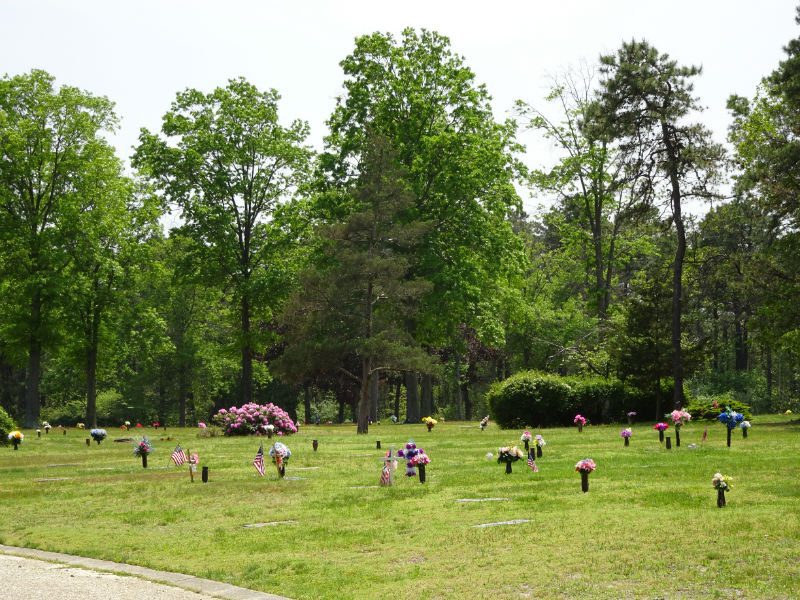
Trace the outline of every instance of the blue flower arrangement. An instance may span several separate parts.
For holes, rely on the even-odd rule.
[[[740,423],[744,421],[744,415],[733,410],[729,407],[727,405],[725,411],[718,416],[718,420],[723,424],[727,425],[728,429],[733,429],[737,427]]]
[[[106,430],[104,429],[95,428],[90,430],[90,436],[99,444],[106,438],[107,434]]]

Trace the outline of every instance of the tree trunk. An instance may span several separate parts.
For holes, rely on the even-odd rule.
[[[433,377],[429,374],[422,374],[422,397],[421,408],[422,416],[431,416],[433,412]]]
[[[178,409],[179,407],[178,423],[180,427],[185,427],[186,423],[187,388],[186,366],[182,364],[179,366],[178,379]]]
[[[30,330],[25,390],[25,403],[24,426],[28,428],[36,428],[39,422],[41,405],[40,400],[40,390],[42,350],[41,336],[42,304],[41,291],[36,288],[31,299],[30,322]]]
[[[469,421],[472,419],[472,402],[469,391],[469,385],[466,381],[461,384],[460,390],[460,394],[462,398],[464,409],[464,415],[466,420]]]
[[[681,338],[682,295],[682,278],[683,264],[686,251],[686,238],[684,224],[682,217],[681,192],[678,177],[678,169],[677,150],[674,146],[669,126],[663,121],[662,126],[663,140],[667,151],[668,169],[671,185],[671,198],[673,219],[676,229],[677,244],[673,267],[672,327],[672,367],[674,384],[673,399],[674,408],[678,409],[682,407],[684,399],[683,394],[683,368]]]
[[[376,378],[376,374],[370,373],[371,367],[371,362],[369,358],[362,359],[362,369],[360,387],[360,394],[357,424],[357,434],[367,434],[368,432],[371,404],[370,400],[371,384],[372,380]]]
[[[735,337],[734,341],[735,353],[735,370],[739,372],[747,370],[748,364],[748,345],[746,324],[741,316],[737,316],[735,323]]]
[[[455,381],[454,392],[455,397],[456,419],[459,420],[464,420],[461,392],[461,378],[460,357],[457,352],[455,355],[455,362],[454,377]]]
[[[310,385],[306,383],[303,387],[303,393],[304,411],[305,415],[304,419],[304,423],[307,424],[311,423],[311,392]]]
[[[400,404],[402,388],[402,381],[398,379],[398,380],[395,392],[394,407],[394,415],[399,422],[400,408]]]
[[[773,378],[772,358],[772,354],[771,347],[767,346],[765,350],[766,358],[766,392],[770,409],[772,406]]]
[[[86,371],[86,397],[87,401],[86,412],[86,422],[92,428],[97,428],[96,407],[96,390],[97,368],[97,348],[93,346],[87,350]]]
[[[345,392],[344,388],[341,384],[337,390],[338,411],[337,418],[339,424],[344,423],[344,416],[345,396]]]
[[[242,402],[244,404],[251,403],[253,398],[252,343],[250,335],[251,329],[250,303],[246,294],[242,297],[241,306],[242,350],[241,386]]]
[[[406,391],[406,423],[415,423],[419,422],[421,418],[419,412],[419,396],[417,374],[411,371],[404,372]]]

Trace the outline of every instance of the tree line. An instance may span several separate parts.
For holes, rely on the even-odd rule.
[[[710,137],[692,83],[701,69],[681,65],[643,40],[627,42],[596,65],[558,75],[545,102],[518,101],[512,119],[496,120],[488,91],[442,34],[406,29],[399,37],[378,33],[357,38],[352,53],[341,62],[344,88],[331,113],[322,151],[310,148],[306,122],[279,120],[277,90],[262,90],[240,77],[210,92],[188,89],[177,94],[157,131],[141,130],[129,173],[105,137],[118,125],[111,100],[68,86],[57,87],[52,75],[39,70],[0,79],[0,404],[30,427],[46,417],[66,422],[136,418],[189,424],[233,404],[271,401],[306,419],[356,420],[359,433],[389,414],[413,422],[432,413],[469,420],[486,410],[482,392],[489,383],[526,369],[620,379],[653,394],[653,417],[685,402],[684,394],[736,394],[763,411],[789,406],[798,398],[800,349],[798,191],[800,187],[800,37],[786,45],[786,57],[749,98],[731,96],[730,153]],[[559,158],[549,169],[526,164],[518,137],[529,129],[553,143]],[[523,212],[522,195],[529,189],[550,201],[550,208],[534,217]],[[711,203],[702,219],[689,216],[687,202]],[[161,223],[169,211],[181,224],[166,231]]]

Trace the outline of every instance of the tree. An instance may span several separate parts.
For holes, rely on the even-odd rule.
[[[56,90],[53,77],[42,70],[33,70],[29,74],[0,78],[0,232],[5,276],[14,280],[17,323],[16,342],[25,345],[27,357],[24,427],[36,427],[40,413],[40,387],[43,353],[47,344],[53,339],[55,326],[51,319],[52,304],[66,285],[65,272],[71,258],[66,249],[80,230],[81,216],[90,209],[95,190],[105,185],[109,171],[102,166],[116,161],[113,151],[101,134],[115,128],[116,121],[111,102],[106,98],[93,96],[74,87],[64,86]]]
[[[239,345],[241,353],[241,402],[246,403],[253,400],[253,363],[258,331],[252,325],[254,315],[274,303],[283,292],[271,272],[276,258],[272,244],[270,219],[280,202],[292,194],[305,177],[311,153],[304,143],[308,133],[308,125],[298,120],[287,127],[279,125],[277,109],[279,95],[274,89],[263,93],[243,79],[236,79],[208,94],[192,89],[179,93],[162,122],[161,137],[143,129],[133,161],[181,211],[187,230],[202,251],[205,270],[212,279],[232,288],[239,307]]]
[[[384,139],[376,136],[363,157],[361,174],[353,190],[351,211],[344,221],[320,226],[321,254],[302,278],[302,286],[289,304],[284,321],[288,329],[288,346],[282,358],[284,368],[301,365],[303,370],[337,370],[359,384],[358,433],[367,433],[370,414],[369,394],[375,377],[381,372],[404,370],[431,372],[431,359],[405,328],[406,320],[413,317],[421,295],[430,288],[426,281],[412,275],[414,248],[426,228],[421,222],[408,222],[408,212],[413,209],[413,202],[390,146]]]
[[[709,130],[698,124],[683,124],[691,112],[700,109],[689,79],[701,73],[699,67],[680,67],[665,54],[660,53],[646,42],[624,43],[616,55],[601,56],[601,72],[603,76],[595,116],[598,123],[617,141],[624,156],[633,162],[632,171],[641,174],[636,180],[637,192],[645,201],[654,201],[665,185],[677,241],[672,270],[672,316],[671,320],[672,370],[675,384],[673,401],[676,407],[682,406],[684,371],[681,343],[681,324],[683,293],[683,267],[686,250],[686,233],[682,205],[690,197],[709,197],[722,157],[722,148],[711,141]]]

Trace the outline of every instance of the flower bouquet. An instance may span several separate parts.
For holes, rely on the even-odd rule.
[[[521,440],[524,444],[526,453],[529,449],[529,445],[532,438],[532,434],[527,430],[525,430],[522,434],[520,438],[520,442]]]
[[[413,440],[409,440],[405,447],[397,451],[397,456],[406,460],[406,476],[411,477],[416,476],[416,467],[421,466],[420,475],[424,478],[422,474],[424,470],[424,465],[430,461],[423,449],[417,447]],[[425,458],[417,458],[420,454]]]
[[[152,444],[147,437],[143,437],[139,442],[134,445],[133,452],[135,456],[139,456],[142,460],[142,464],[143,468],[147,468],[147,457],[153,450]]]
[[[284,444],[280,442],[275,442],[269,450],[269,454],[277,468],[278,473],[281,478],[285,476],[285,471],[286,465],[292,454],[289,448]]]
[[[744,420],[740,423],[739,427],[743,430],[742,431],[743,438],[747,438],[748,432],[748,431],[751,426],[750,422],[746,420]]]
[[[107,437],[107,433],[105,429],[94,428],[90,430],[90,436],[98,445]]]
[[[261,425],[261,429],[266,434],[268,438],[271,438],[275,432],[275,426],[271,424],[267,423],[269,424]]]
[[[630,428],[625,428],[621,431],[620,435],[624,440],[624,446],[629,446],[629,442],[630,438],[632,435],[632,429]]]
[[[717,489],[718,494],[717,499],[717,505],[719,508],[726,507],[725,492],[730,490],[730,483],[731,479],[729,476],[725,476],[720,473],[716,473],[712,479],[712,484],[715,489]]]
[[[732,410],[729,406],[725,406],[725,411],[718,416],[719,421],[727,426],[727,446],[730,447],[731,443],[731,431],[741,423],[744,421],[744,414]]]
[[[421,484],[424,484],[426,480],[426,465],[430,463],[430,459],[423,449],[418,449],[417,455],[412,459],[414,466],[416,466],[419,472],[419,480]]]
[[[672,419],[675,429],[676,446],[680,447],[680,430],[681,426],[688,422],[692,418],[690,413],[682,409],[678,410],[673,410],[668,416]]]
[[[512,474],[512,463],[525,457],[524,452],[516,446],[511,447],[499,447],[498,454],[497,463],[505,463],[506,467],[506,474]]]
[[[126,430],[130,429],[131,425],[131,422],[127,420],[123,422],[123,426],[125,430]]]
[[[659,422],[652,427],[659,432],[659,441],[664,443],[664,433],[669,427],[668,423],[664,422]]]
[[[46,434],[49,434],[50,429],[51,431],[51,426],[48,421],[44,421],[43,423],[42,421],[42,427],[45,431]]]
[[[637,415],[637,412],[633,411],[629,411],[626,415],[629,424],[632,424],[634,419]]]
[[[573,423],[577,425],[579,433],[580,431],[581,433],[583,428],[586,423],[587,423],[587,419],[578,413],[573,419]]]
[[[488,425],[489,421],[489,415],[487,415],[480,421],[479,425],[482,432]]]
[[[41,437],[41,429],[37,428],[36,431],[38,439],[39,438]]]
[[[541,458],[543,454],[542,449],[546,444],[545,440],[541,434],[537,434],[535,437],[536,445],[536,449],[537,457]]]
[[[85,424],[80,422],[76,425],[77,428],[82,430],[85,429]]]
[[[18,450],[18,446],[24,439],[24,434],[18,430],[13,430],[8,435],[8,440],[13,444],[14,450]]]
[[[581,474],[581,482],[582,492],[586,493],[589,489],[589,474],[596,469],[596,465],[593,460],[589,458],[586,458],[575,464],[575,470]]]
[[[426,424],[428,431],[430,432],[437,423],[439,421],[429,416],[427,417],[422,418],[422,422]]]

